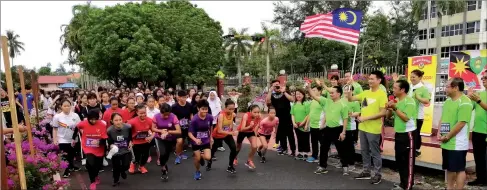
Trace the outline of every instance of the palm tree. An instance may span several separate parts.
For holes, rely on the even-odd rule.
[[[244,28],[239,31],[241,32],[237,32],[235,28],[229,28],[229,34],[227,38],[226,38],[224,42],[224,46],[223,46],[228,53],[229,54],[233,53],[235,55],[237,64],[237,75],[240,86],[242,84],[241,69],[242,58],[248,57],[248,53],[252,46],[249,40],[251,38],[246,33],[248,29],[249,28]]]
[[[254,44],[255,50],[255,51],[260,52],[265,52],[266,60],[266,84],[269,85],[270,81],[270,54],[274,54],[275,47],[279,41],[278,40],[279,36],[280,38],[280,33],[279,29],[271,28],[270,28],[264,24],[264,22],[261,23],[262,26],[264,42],[261,41]]]
[[[21,50],[22,51],[25,51],[23,42],[19,41],[20,36],[17,34],[15,34],[13,30],[8,30],[6,31],[8,42],[9,52],[12,64],[12,66],[14,66],[14,62],[13,61],[16,56],[20,55]]]
[[[436,43],[436,53],[438,57],[437,59],[437,63],[439,66],[441,59],[441,46],[442,48],[441,42],[442,36],[441,38],[442,26],[442,17],[445,15],[451,15],[455,13],[465,11],[466,1],[462,0],[453,0],[449,1],[433,1],[436,5],[436,13],[437,23],[435,31]],[[421,19],[421,15],[424,11],[428,9],[428,1],[417,0],[413,0],[413,14],[414,18],[418,21]],[[427,15],[427,19],[429,19],[431,15]],[[428,46],[427,51],[428,53]]]

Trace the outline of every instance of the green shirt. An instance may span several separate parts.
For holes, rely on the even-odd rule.
[[[470,100],[467,96],[462,94],[462,96],[455,101],[449,98],[444,102],[442,112],[441,118],[440,133],[443,136],[447,134],[454,129],[455,125],[459,122],[466,122],[466,124],[456,136],[452,137],[449,141],[445,143],[441,143],[441,148],[448,150],[469,150],[469,121],[470,123],[473,107]]]
[[[387,90],[384,85],[380,84],[379,88],[385,92],[387,96],[388,91],[387,93]]]
[[[475,111],[473,132],[481,133],[483,134],[487,134],[487,111],[483,109],[480,105],[473,101],[472,101]],[[479,95],[481,101],[485,103],[487,103],[487,91],[483,91],[477,94]]]
[[[353,95],[357,95],[361,93],[362,91],[363,93],[363,89],[362,87],[359,83],[355,82],[353,82],[352,85],[354,89],[353,91]]]
[[[329,92],[325,89],[325,90],[322,91],[322,96],[326,98],[329,98],[330,96]]]
[[[294,103],[292,107],[291,108],[290,114],[293,116],[296,123],[300,123],[304,121],[309,112],[309,107],[308,109],[309,103],[310,102],[306,102],[302,103]],[[304,131],[304,128],[298,128],[302,131]]]
[[[326,122],[326,126],[332,128],[338,127],[343,125],[345,119],[348,119],[348,114],[347,103],[343,101],[340,98],[338,101],[334,102],[334,101],[330,99],[326,99],[325,113]]]
[[[394,129],[396,133],[402,133],[414,131],[416,128],[417,111],[416,107],[416,103],[415,103],[413,98],[412,98],[408,96],[402,100],[398,101],[396,104],[396,108],[405,114],[409,119],[406,123],[399,117],[395,111],[393,112],[394,114]]]
[[[348,106],[348,112],[351,113],[355,113],[360,112],[360,106],[359,102],[355,101],[351,101],[353,102],[348,102],[347,108]],[[356,125],[355,118],[349,117],[348,120],[347,126],[347,130],[356,130]],[[348,101],[344,99],[343,101]]]
[[[323,97],[320,97],[320,101],[317,101],[313,99],[310,103],[309,108],[309,124],[310,128],[319,128],[320,126],[320,122],[322,114],[324,110],[325,104],[326,106],[326,101],[327,99]]]
[[[412,93],[410,93],[411,97],[414,99],[416,106],[416,107],[418,110],[418,119],[424,119],[424,106],[417,98],[416,100],[416,96],[417,94],[420,98],[424,98],[429,100],[431,99],[431,95],[428,89],[424,86],[414,89]]]

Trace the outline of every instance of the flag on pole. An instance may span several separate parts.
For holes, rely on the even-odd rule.
[[[311,16],[306,17],[300,28],[301,31],[307,35],[304,36],[308,38],[313,37],[324,38],[330,40],[338,41],[352,45],[357,46],[359,40],[360,28],[363,14],[362,11],[348,8],[340,8],[336,9],[330,13],[324,14],[319,14]]]

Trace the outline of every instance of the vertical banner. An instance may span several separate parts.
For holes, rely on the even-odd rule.
[[[484,72],[486,72],[487,66],[487,50],[467,50],[469,51],[455,52],[450,52],[450,59],[448,76],[449,78],[458,77],[463,78],[466,86],[475,88],[473,90],[482,90],[483,86],[481,83],[481,78]]]
[[[417,56],[408,58],[408,67],[407,72],[410,77],[411,72],[416,69],[420,70],[424,72],[423,79],[422,81],[424,85],[429,91],[431,95],[430,104],[424,105],[424,121],[421,130],[421,135],[431,135],[432,131],[434,107],[435,93],[436,76],[437,66],[436,55],[429,55],[425,56]],[[412,82],[409,79],[408,77],[408,82]]]

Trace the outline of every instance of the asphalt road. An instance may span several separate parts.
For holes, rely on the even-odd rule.
[[[273,151],[269,151],[267,155],[267,162],[263,164],[257,161],[260,159],[256,156],[254,160],[257,168],[253,171],[249,170],[244,164],[249,148],[245,143],[239,156],[239,164],[236,168],[237,174],[230,174],[226,172],[229,150],[216,153],[218,160],[213,163],[213,169],[207,172],[202,166],[202,179],[197,181],[192,178],[195,171],[191,158],[191,153],[187,152],[188,160],[183,160],[180,165],[174,165],[174,156],[171,156],[169,164],[169,178],[167,182],[160,179],[160,167],[156,165],[155,159],[147,165],[148,173],[144,174],[137,173],[133,175],[129,175],[126,180],[121,179],[121,186],[112,187],[112,174],[110,166],[105,167],[105,172],[100,173],[101,183],[96,187],[101,190],[110,189],[391,189],[393,186],[392,182],[383,180],[381,184],[377,185],[370,184],[368,180],[354,180],[353,178],[357,173],[352,172],[350,176],[343,176],[341,170],[334,167],[333,164],[328,166],[329,172],[326,174],[317,175],[312,172],[317,168],[317,163],[309,163],[302,161],[297,161],[288,156],[279,156]],[[87,172],[82,170],[71,175],[71,189],[85,189],[89,187],[89,180]],[[328,161],[332,162],[333,158]]]

